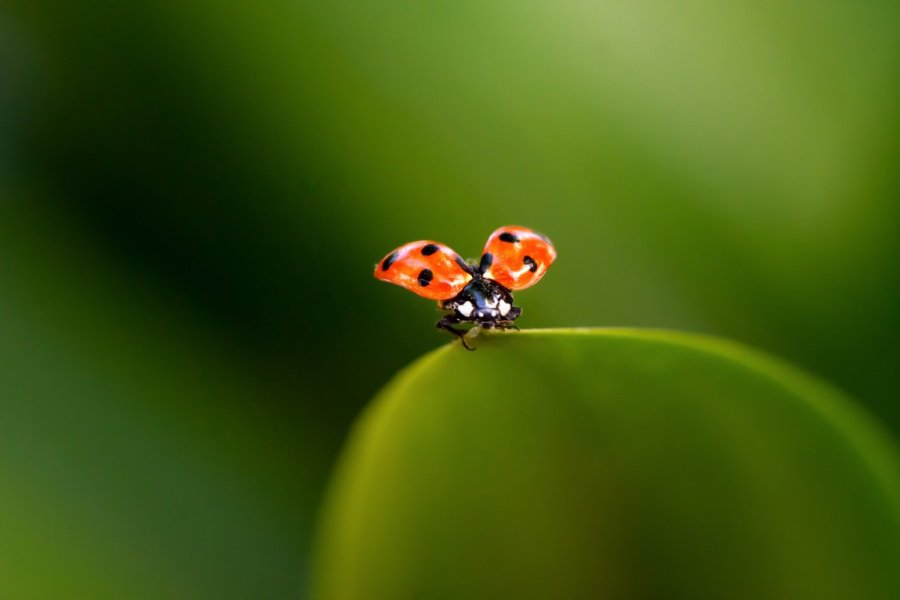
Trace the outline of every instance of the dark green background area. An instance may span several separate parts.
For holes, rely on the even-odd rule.
[[[521,326],[625,325],[676,328],[724,335],[779,355],[847,391],[895,435],[900,431],[900,268],[900,7],[894,2],[762,2],[747,3],[555,2],[78,2],[62,4],[12,0],[0,8],[0,532],[0,596],[33,589],[113,597],[289,597],[303,589],[311,524],[323,485],[353,417],[396,369],[445,340],[433,330],[434,304],[371,279],[373,263],[403,242],[430,237],[475,257],[489,232],[508,222],[535,227],[555,240],[560,258],[541,285],[516,296],[525,311]]]

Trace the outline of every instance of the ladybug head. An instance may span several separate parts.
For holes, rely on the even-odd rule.
[[[506,288],[493,280],[476,277],[455,297],[444,303],[444,308],[454,310],[461,319],[474,322],[487,324],[502,320],[509,319],[514,308],[512,295]]]

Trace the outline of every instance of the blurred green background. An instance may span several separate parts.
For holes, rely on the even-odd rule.
[[[372,264],[400,243],[429,237],[475,257],[490,230],[511,223],[535,227],[555,240],[560,259],[542,284],[521,294],[522,326],[619,325],[677,328],[731,337],[783,357],[849,392],[893,434],[900,433],[900,268],[900,6],[895,2],[613,2],[209,2],[8,2],[0,8],[0,527],[0,595],[156,598],[293,597],[305,589],[310,528],[325,480],[352,420],[371,395],[402,365],[441,342],[433,304],[371,278]]]

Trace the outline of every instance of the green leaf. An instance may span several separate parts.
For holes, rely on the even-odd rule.
[[[676,333],[634,330],[546,330],[491,335],[481,341],[477,352],[465,352],[457,343],[434,351],[399,374],[379,395],[354,430],[338,470],[321,520],[315,562],[315,595],[320,599],[698,597],[749,598],[899,598],[900,590],[900,478],[895,453],[884,435],[842,395],[785,365],[732,343]]]

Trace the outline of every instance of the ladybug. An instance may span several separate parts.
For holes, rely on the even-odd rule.
[[[522,309],[514,305],[511,291],[528,288],[540,280],[556,257],[556,250],[548,238],[527,228],[519,226],[504,226],[493,232],[486,243],[479,262],[466,262],[454,251],[441,243],[425,240],[408,243],[391,252],[375,266],[374,277],[401,286],[423,297],[438,301],[439,308],[450,312],[436,323],[437,328],[446,330],[458,337],[466,348],[472,350],[465,341],[466,330],[456,329],[456,325],[472,324],[487,329],[517,328],[512,324],[522,313]]]

